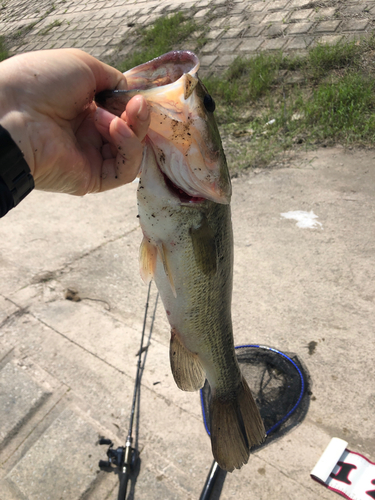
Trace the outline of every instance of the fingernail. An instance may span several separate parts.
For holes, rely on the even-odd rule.
[[[100,107],[97,107],[95,113],[95,120],[104,126],[108,127],[111,122],[114,118],[114,115]]]
[[[116,90],[127,90],[127,83],[125,77],[118,83],[118,84],[116,88]]]
[[[137,116],[140,121],[146,121],[149,117],[149,111],[147,103],[145,99],[141,99],[141,101],[140,106],[138,111]]]
[[[129,138],[133,136],[133,133],[125,122],[121,119],[117,117],[114,120],[113,125],[114,129],[114,133],[119,135],[122,138]]]

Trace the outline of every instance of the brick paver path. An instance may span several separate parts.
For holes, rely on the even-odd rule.
[[[160,1],[132,0],[61,0],[54,3],[49,1],[0,0],[0,35],[6,35],[12,54],[33,50],[76,46],[103,60],[109,61],[116,55],[124,56],[132,47],[134,40],[132,36],[137,26],[149,24],[159,16],[178,11],[185,11],[206,28],[207,43],[199,52],[203,70],[207,72],[228,66],[237,55],[251,55],[264,50],[303,51],[318,41],[333,43],[344,37],[348,38],[364,36],[372,32],[375,18],[375,0],[327,0],[323,1],[305,0],[202,0],[198,1],[164,0]],[[192,39],[185,45],[191,49],[197,49],[197,41]]]

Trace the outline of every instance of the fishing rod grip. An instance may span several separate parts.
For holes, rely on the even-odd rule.
[[[128,481],[130,477],[130,470],[129,466],[124,466],[121,473],[119,490],[118,495],[118,500],[125,500],[126,498],[127,489]]]
[[[216,461],[213,461],[211,468],[209,472],[205,483],[200,497],[199,500],[210,500],[211,494],[213,490],[216,483],[216,480],[221,469],[220,468]]]

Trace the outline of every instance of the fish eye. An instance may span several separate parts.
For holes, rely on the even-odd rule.
[[[208,112],[214,112],[216,107],[215,102],[212,97],[208,94],[207,93],[204,97],[203,102],[205,107]]]

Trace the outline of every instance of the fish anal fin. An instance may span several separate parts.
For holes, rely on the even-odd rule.
[[[205,374],[203,368],[197,355],[188,350],[182,343],[174,329],[171,330],[170,350],[170,362],[173,376],[176,383],[179,388],[185,391],[196,391],[203,387],[205,380]]]
[[[208,276],[214,276],[217,271],[217,251],[214,232],[210,226],[207,218],[204,214],[200,223],[197,227],[191,227],[189,232],[192,242],[195,259],[198,266],[203,273]]]
[[[172,273],[168,257],[168,253],[164,243],[161,242],[157,244],[157,250],[162,261],[164,270],[170,284],[174,297],[176,298],[177,296]]]
[[[240,468],[248,462],[250,449],[252,447],[261,444],[264,440],[266,435],[264,426],[258,409],[247,383],[242,376],[241,383],[235,396],[229,399],[217,397],[213,394],[210,406],[210,429],[212,450],[214,458],[220,467],[229,472]]]
[[[139,253],[140,269],[140,273],[143,281],[147,284],[153,279],[156,265],[157,253],[157,248],[144,236],[141,244]]]

